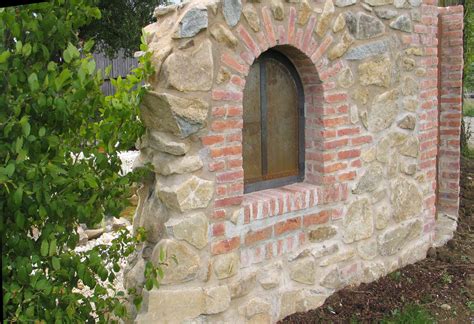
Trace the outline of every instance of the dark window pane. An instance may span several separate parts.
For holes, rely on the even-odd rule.
[[[258,181],[262,179],[261,140],[261,121],[260,98],[260,65],[257,63],[252,65],[246,80],[246,85],[244,90],[243,105],[243,165],[245,181],[247,183]]]
[[[298,175],[298,103],[297,90],[295,82],[288,69],[279,61],[273,59],[269,59],[265,61],[266,76],[267,118],[267,159],[268,163],[266,179],[280,178],[292,175]]]

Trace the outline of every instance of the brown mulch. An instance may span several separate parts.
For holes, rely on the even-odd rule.
[[[462,159],[460,218],[460,222],[454,237],[446,246],[436,249],[430,249],[428,258],[413,265],[409,265],[371,283],[343,289],[330,296],[322,306],[317,309],[302,313],[296,313],[285,318],[281,323],[348,323],[355,320],[364,323],[373,323],[385,318],[396,311],[402,310],[406,305],[419,305],[430,313],[438,323],[474,323],[474,316],[472,309],[474,302],[474,166],[474,160]],[[471,311],[468,305],[469,300],[471,304]]]

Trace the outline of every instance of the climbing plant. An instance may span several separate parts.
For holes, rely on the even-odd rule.
[[[0,9],[0,208],[1,214],[3,318],[8,322],[108,322],[115,318],[127,316],[123,300],[124,293],[115,291],[113,282],[119,269],[118,260],[133,251],[135,243],[143,239],[144,233],[135,239],[122,233],[107,250],[99,246],[87,252],[77,254],[74,250],[78,242],[77,227],[79,223],[93,224],[101,221],[105,215],[115,215],[124,208],[130,185],[140,174],[120,175],[121,165],[117,152],[131,146],[142,133],[143,128],[138,118],[138,105],[146,89],[141,84],[152,72],[149,53],[140,58],[141,65],[124,78],[113,81],[116,92],[113,96],[104,96],[100,89],[104,73],[97,70],[90,52],[93,41],[79,42],[78,29],[102,16],[94,0],[52,0],[38,4]],[[91,289],[91,294],[86,296],[76,289],[79,280]],[[156,271],[148,271],[147,288],[156,284]]]

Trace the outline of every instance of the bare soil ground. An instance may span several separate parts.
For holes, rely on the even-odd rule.
[[[328,298],[324,304],[317,309],[302,313],[293,314],[284,319],[280,323],[376,323],[382,321],[392,323],[428,323],[432,322],[445,323],[474,323],[474,170],[474,160],[462,159],[460,222],[454,237],[446,246],[436,249],[430,249],[428,258],[413,265],[409,265],[378,280],[369,284],[362,284],[356,287],[349,287],[339,291]],[[409,319],[390,321],[389,318],[396,314],[402,313],[412,308],[424,311],[429,314],[432,319]]]

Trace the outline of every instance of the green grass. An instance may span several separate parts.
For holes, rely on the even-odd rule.
[[[412,304],[404,307],[402,311],[398,310],[392,311],[392,315],[383,319],[380,323],[385,324],[428,324],[435,323],[435,321],[428,311],[419,305]]]
[[[463,102],[463,115],[466,116],[470,117],[474,117],[474,99],[471,99],[465,98]]]

